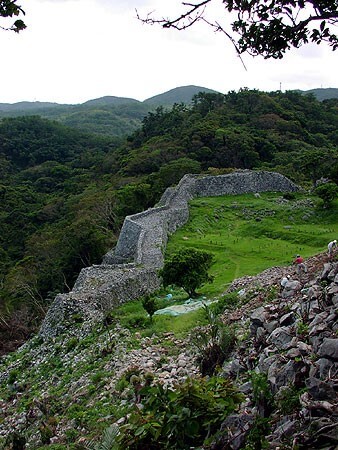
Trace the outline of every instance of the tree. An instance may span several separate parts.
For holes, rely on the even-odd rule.
[[[142,298],[142,305],[145,310],[149,315],[150,316],[150,320],[152,323],[152,318],[157,309],[156,299],[152,296],[151,295],[147,295]]]
[[[334,199],[337,198],[338,194],[338,187],[335,183],[329,182],[331,183],[324,183],[318,186],[315,190],[316,195],[317,195],[322,199],[324,204],[324,208],[328,208],[331,204]]]
[[[197,297],[196,289],[206,283],[211,283],[214,278],[207,273],[213,262],[213,256],[212,254],[194,249],[182,249],[165,262],[163,267],[159,273],[163,280],[163,285],[166,286],[173,284],[183,288],[187,292],[190,297]]]
[[[25,13],[21,7],[15,2],[18,0],[0,0],[0,17],[7,19],[7,18],[11,18],[19,16],[20,14],[24,15]],[[5,30],[9,30],[17,32],[21,31],[26,28],[25,24],[21,19],[17,19],[9,26],[0,26],[1,29]]]
[[[137,17],[144,23],[151,24],[159,24],[164,28],[174,28],[180,30],[186,29],[201,21],[206,23],[216,31],[222,32],[232,42],[238,54],[246,52],[254,56],[260,55],[266,58],[283,58],[286,51],[293,47],[299,47],[310,42],[318,44],[325,42],[335,51],[338,47],[338,39],[333,30],[333,26],[337,23],[338,13],[338,0],[267,0],[263,2],[259,0],[223,0],[225,11],[224,15],[231,23],[226,25],[222,25],[222,20],[208,18],[207,12],[215,2],[215,0],[201,0],[196,2],[182,2],[184,9],[182,13],[173,18],[153,18],[150,12],[146,18]]]

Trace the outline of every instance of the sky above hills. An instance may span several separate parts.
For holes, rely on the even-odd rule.
[[[202,23],[186,31],[165,30],[158,26],[143,25],[137,18],[136,9],[142,18],[152,11],[159,17],[182,12],[181,0],[19,0],[18,2],[26,12],[25,21],[27,29],[19,33],[0,31],[0,39],[2,63],[0,90],[0,103],[12,103],[20,101],[50,101],[60,103],[81,103],[88,100],[108,95],[134,98],[141,101],[179,86],[194,85],[210,88],[223,93],[245,87],[268,91],[298,89],[306,90],[316,88],[337,87],[338,55],[326,46],[308,45],[292,51],[282,60],[265,60],[259,57],[243,56],[244,67],[231,44],[222,34],[214,32]],[[223,11],[221,3],[215,0],[215,7],[209,13],[219,18]]]

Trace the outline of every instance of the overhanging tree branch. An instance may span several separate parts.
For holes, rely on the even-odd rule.
[[[25,15],[24,11],[20,6],[16,4],[16,0],[0,0],[0,17],[7,19],[7,18],[11,18],[16,17],[20,15]],[[26,28],[25,23],[20,19],[16,19],[12,25],[8,27],[0,25],[0,29],[8,31],[12,31],[19,32]]]
[[[266,58],[282,58],[287,50],[293,47],[298,47],[311,41],[318,44],[325,42],[335,51],[338,47],[338,39],[332,28],[337,24],[338,16],[338,0],[264,0],[223,0],[225,25],[221,25],[221,21],[216,19],[210,20],[207,16],[207,7],[217,0],[204,0],[196,3],[182,2],[184,12],[173,18],[154,18],[151,12],[143,19],[137,11],[137,18],[144,23],[153,25],[158,24],[164,28],[173,28],[179,30],[184,30],[203,20],[216,31],[221,31],[229,39],[236,49],[237,55],[246,52],[254,56],[260,55]],[[233,20],[230,14],[237,14],[237,19]]]

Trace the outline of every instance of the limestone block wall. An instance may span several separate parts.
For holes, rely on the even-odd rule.
[[[284,192],[296,191],[300,188],[282,175],[274,172],[248,170],[217,176],[185,175],[176,188],[170,188],[166,190],[161,199],[157,208],[153,208],[141,213],[126,217],[115,251],[106,255],[104,259],[105,263],[130,262],[146,263],[155,267],[161,267],[163,263],[163,250],[166,244],[168,235],[187,222],[189,215],[189,200],[195,197],[216,196],[228,194],[256,193],[269,191]],[[131,231],[138,224],[143,231],[137,234]],[[138,241],[131,245],[131,240],[137,237]]]
[[[208,196],[217,196],[227,194],[256,193],[269,191],[290,192],[299,190],[298,186],[278,173],[262,171],[239,171],[227,175],[213,176],[185,175],[176,187],[167,189],[163,195],[157,207],[151,208],[146,211],[126,217],[115,249],[107,253],[103,258],[102,264],[82,269],[72,291],[67,294],[58,294],[47,313],[39,334],[44,338],[55,337],[71,324],[72,318],[80,316],[84,324],[82,329],[102,319],[108,311],[123,303],[140,297],[145,294],[153,292],[160,287],[160,280],[157,273],[159,268],[163,265],[164,251],[167,243],[168,235],[187,222],[189,215],[189,200],[195,197]]]

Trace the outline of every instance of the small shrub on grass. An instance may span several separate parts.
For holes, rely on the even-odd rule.
[[[13,370],[9,373],[8,380],[8,384],[11,385],[16,381],[17,381],[17,380],[19,376],[19,371],[15,369]]]
[[[101,371],[98,371],[98,372],[91,376],[91,380],[93,384],[97,385],[98,384],[104,379],[105,375],[105,373]]]
[[[283,198],[287,200],[294,200],[296,198],[296,194],[292,192],[287,192],[283,194]]]
[[[143,307],[150,317],[150,321],[152,322],[154,313],[155,313],[158,308],[157,309],[156,299],[153,297],[155,296],[147,295],[143,297],[141,301]]]
[[[143,329],[147,327],[149,323],[149,319],[144,314],[140,313],[133,313],[128,316],[124,317],[121,321],[122,326],[123,326],[129,329]]]
[[[239,302],[239,297],[237,292],[233,292],[220,297],[218,301],[209,306],[210,310],[216,315],[222,314],[225,310],[236,306]]]
[[[69,339],[66,345],[66,349],[67,353],[75,349],[78,344],[79,341],[78,340],[76,337],[73,337]]]
[[[78,437],[79,435],[79,431],[75,429],[72,428],[65,431],[66,438],[67,442],[67,444],[73,443]]]
[[[338,194],[338,188],[337,184],[330,182],[332,183],[324,183],[315,188],[314,193],[319,197],[322,199],[324,208],[329,208],[331,205],[334,199],[337,198]]]

